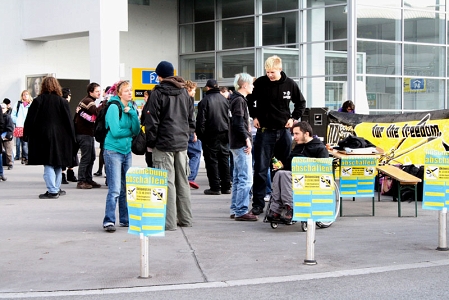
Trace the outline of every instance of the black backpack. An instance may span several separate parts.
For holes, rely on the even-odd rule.
[[[117,105],[119,109],[119,119],[121,119],[122,115],[122,109],[121,104],[117,101],[108,101],[104,106],[98,113],[95,123],[95,131],[94,136],[96,141],[100,143],[104,143],[109,128],[106,128],[106,124],[105,117],[107,113],[107,111],[110,105],[113,104]]]

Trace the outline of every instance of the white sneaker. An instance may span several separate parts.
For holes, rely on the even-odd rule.
[[[271,196],[272,195],[268,194],[264,197],[264,201],[267,202],[270,200]]]

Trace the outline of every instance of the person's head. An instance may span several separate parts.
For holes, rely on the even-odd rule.
[[[111,87],[112,86],[107,86],[103,91],[103,95],[101,96],[106,97],[106,95],[107,95],[109,90]]]
[[[71,99],[71,92],[70,88],[62,88],[62,97],[66,99],[69,103]]]
[[[143,95],[144,97],[144,101],[147,102],[151,93],[151,91],[149,90],[145,90]]]
[[[3,112],[1,113],[6,114],[7,109],[7,105],[3,103],[0,104],[2,111]]]
[[[342,112],[354,113],[355,108],[355,104],[350,100],[348,100],[344,102],[342,106]]]
[[[229,98],[232,93],[233,92],[229,90],[228,87],[224,86],[222,86],[218,89],[220,89],[220,93],[227,99],[229,99]]]
[[[312,128],[309,123],[305,122],[304,120],[293,125],[292,129],[293,131],[294,139],[297,144],[303,144],[308,142],[313,139],[313,132]]]
[[[62,89],[60,85],[58,80],[55,77],[49,76],[44,78],[42,82],[42,88],[40,94],[50,93],[51,94],[56,94],[60,96],[62,96]]]
[[[28,89],[32,98],[36,97],[41,94],[40,92],[41,88],[42,78],[40,77],[33,77],[32,79],[31,77],[30,83],[28,87]]]
[[[219,87],[217,81],[214,79],[210,79],[208,80],[207,81],[205,87],[208,90],[212,89],[217,88]]]
[[[195,97],[197,85],[197,83],[190,80],[187,80],[185,83],[185,88],[186,88],[189,95],[189,96],[194,97]]]
[[[254,81],[252,76],[247,73],[240,73],[235,75],[234,82],[234,86],[236,90],[237,91],[241,94],[246,97],[247,95],[252,93],[254,87],[253,83]]]
[[[8,107],[12,106],[11,105],[11,103],[10,99],[6,98],[4,98],[3,103]]]
[[[99,99],[101,95],[101,88],[99,84],[94,82],[93,82],[87,85],[87,93],[90,97],[95,99]]]
[[[157,66],[155,71],[159,78],[163,80],[164,79],[168,77],[174,76],[174,69],[173,64],[167,61],[161,61]]]
[[[29,102],[33,101],[32,100],[31,96],[28,90],[23,90],[21,94],[21,101]]]
[[[281,79],[282,63],[282,59],[275,55],[274,56],[268,57],[266,61],[265,62],[265,69],[267,77],[272,81],[276,81],[280,79]]]
[[[126,101],[127,102],[132,100],[132,89],[130,83],[131,82],[124,80],[126,81],[120,81],[117,83],[116,92],[117,90],[117,95],[122,101]]]

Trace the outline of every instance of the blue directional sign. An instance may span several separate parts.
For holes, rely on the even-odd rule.
[[[145,84],[159,84],[159,82],[157,78],[157,75],[155,71],[142,71],[142,83]]]

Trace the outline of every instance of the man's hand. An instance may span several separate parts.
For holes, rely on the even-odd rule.
[[[197,142],[198,138],[197,140],[197,136],[195,132],[193,134],[193,142]]]
[[[287,122],[285,126],[285,128],[290,128],[292,127],[294,123],[294,119],[290,118]]]
[[[254,118],[253,121],[253,126],[256,128],[260,128],[260,126],[259,122],[257,118]]]
[[[249,138],[247,138],[246,141],[246,146],[247,146],[244,151],[247,155],[251,154],[252,146],[251,142]]]

